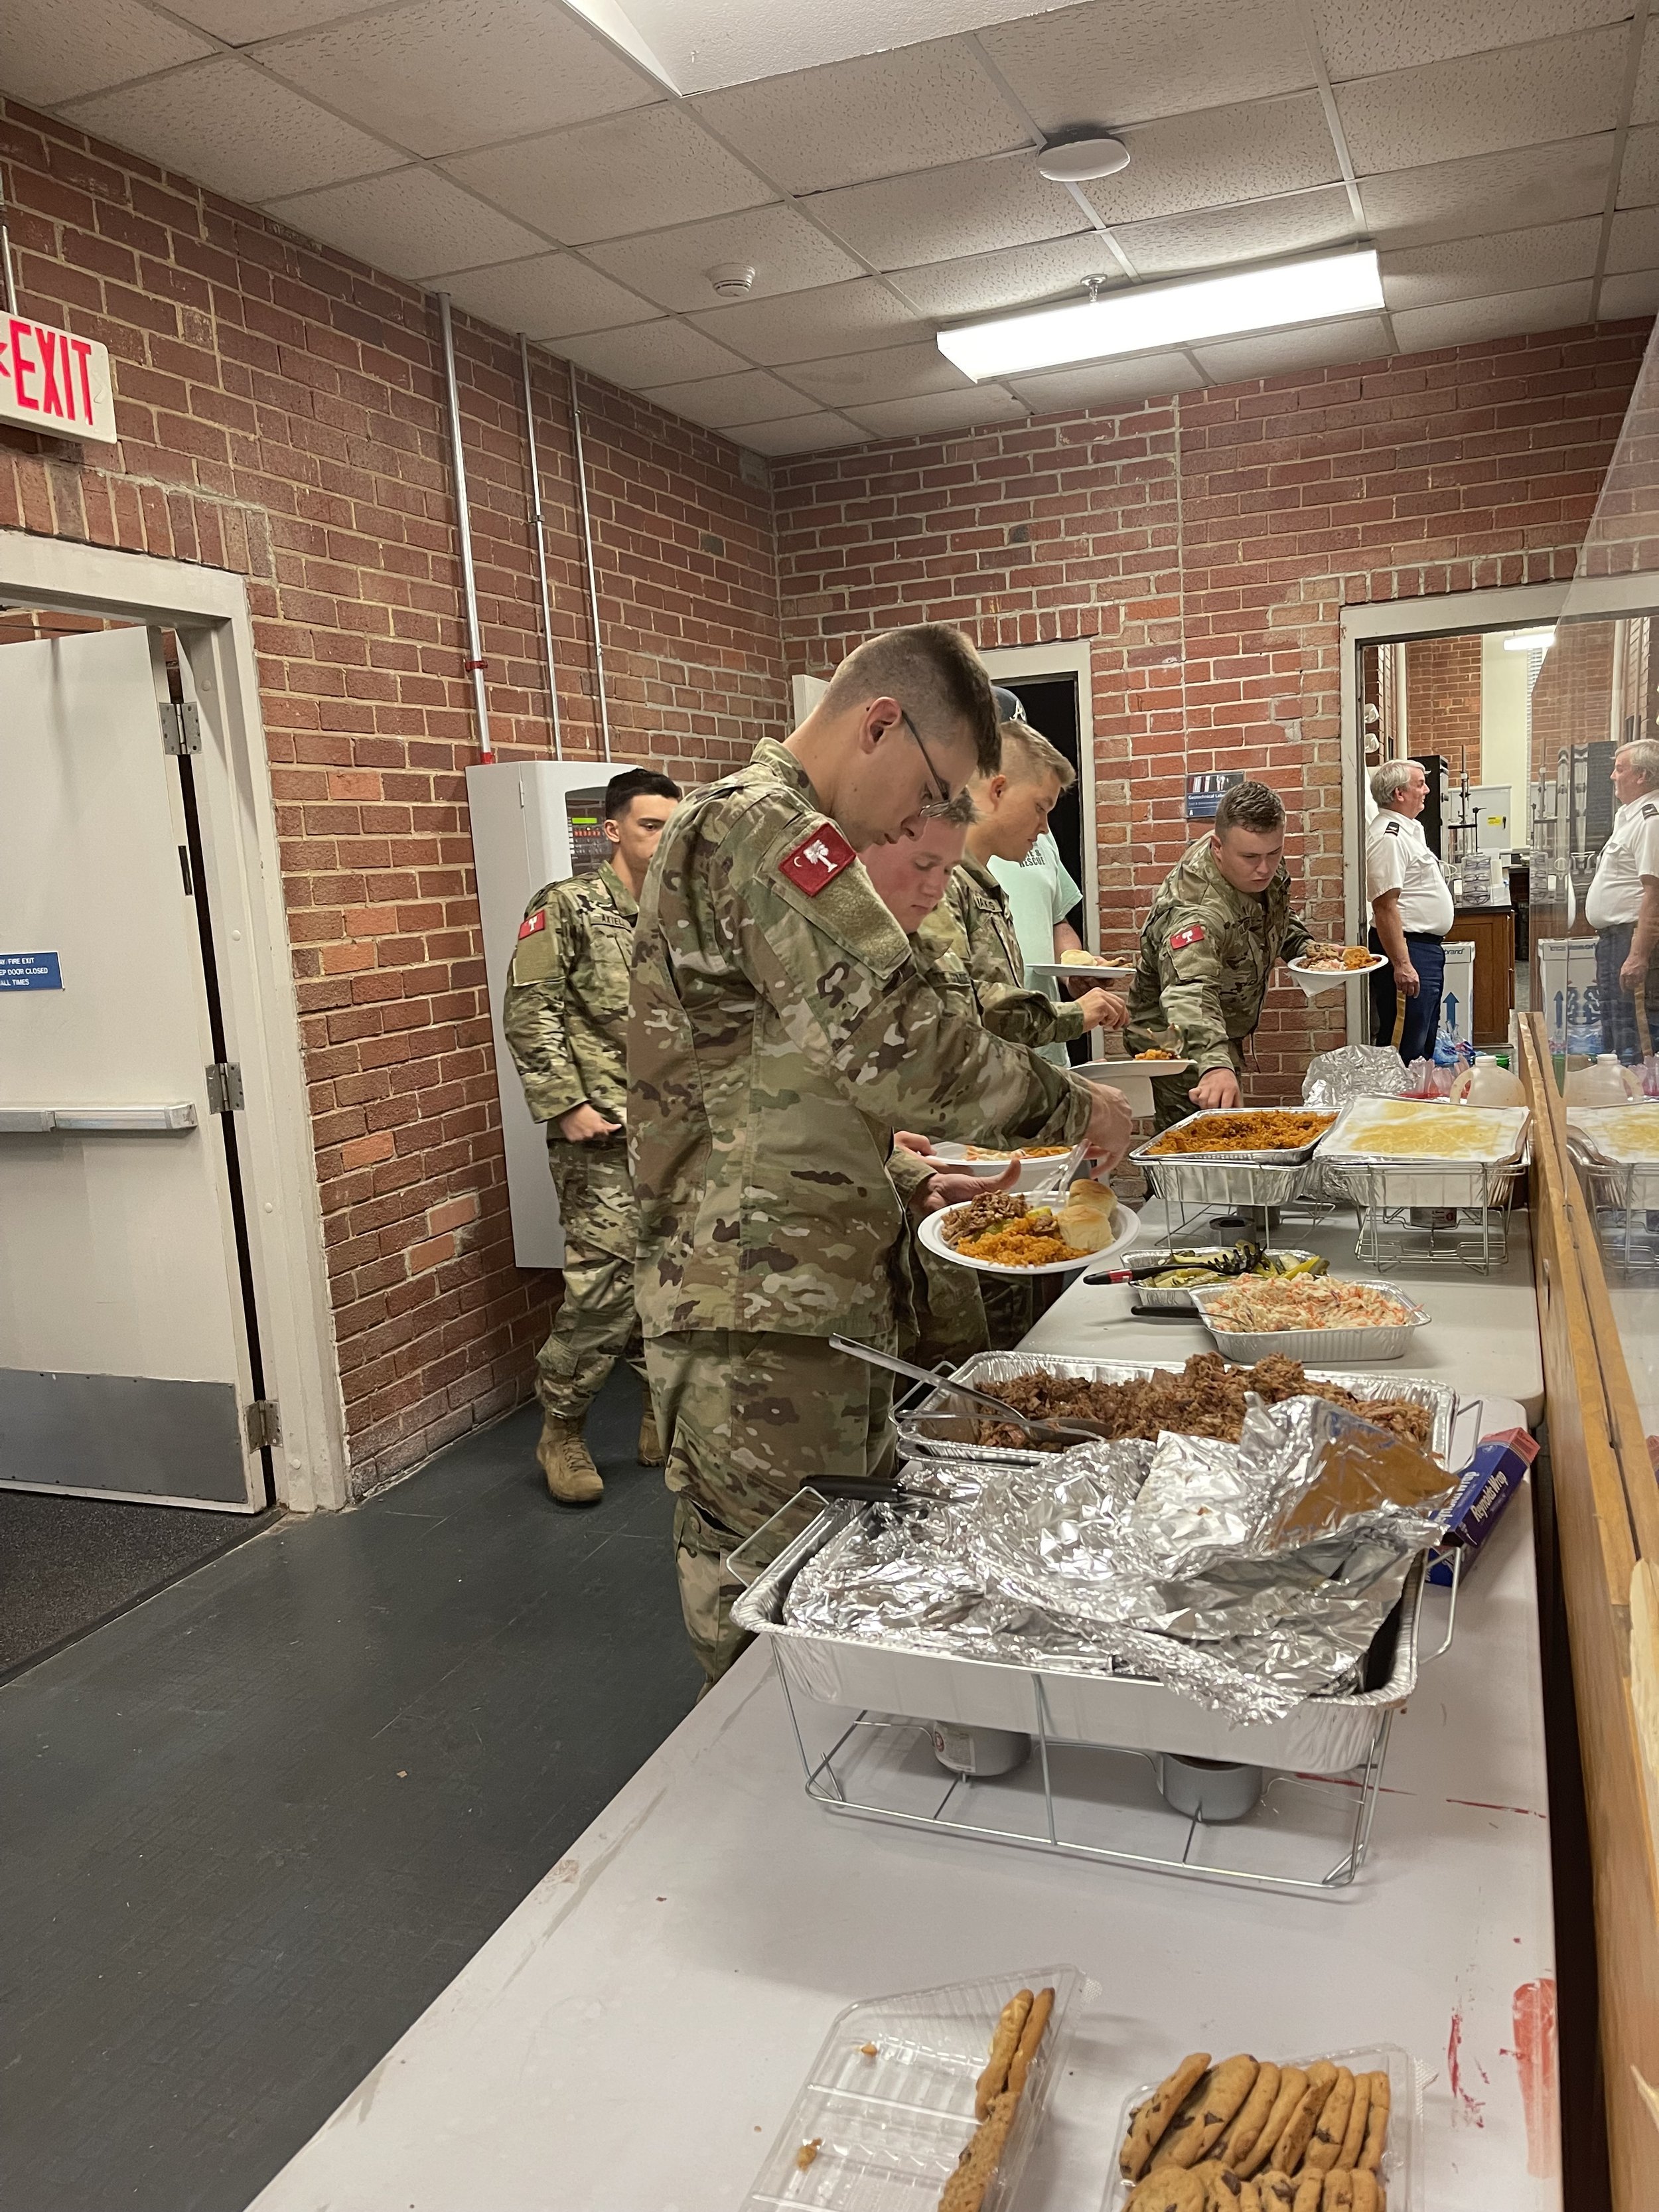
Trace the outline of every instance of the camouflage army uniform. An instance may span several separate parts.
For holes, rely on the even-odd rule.
[[[907,1231],[906,1245],[910,1296],[908,1326],[901,1319],[899,1348],[907,1358],[930,1366],[945,1359],[956,1365],[990,1346],[981,1279],[975,1273],[937,1255],[921,1244],[913,1214]],[[966,1019],[978,1020],[970,978],[958,959],[947,951],[933,951],[914,934],[910,940],[919,971],[951,1011]],[[936,1170],[920,1157],[896,1148],[889,1169],[906,1206]]]
[[[839,1331],[891,1349],[903,1303],[903,1206],[888,1167],[893,1126],[971,1139],[989,1125],[1058,1143],[1083,1135],[1091,1115],[1087,1087],[953,1013],[919,973],[908,944],[787,747],[763,740],[748,768],[687,799],[667,825],[641,903],[629,1038],[629,1138],[640,1212],[637,1286],[648,1369],[677,1504],[675,1542],[687,1627],[711,1680],[735,1657],[724,1555],[815,1474],[866,1474],[881,1467],[891,1447],[886,1383],[824,1341]]]
[[[1006,892],[990,871],[969,854],[953,871],[940,903],[921,925],[917,935],[930,952],[952,952],[969,974],[981,1020],[997,1037],[1034,1048],[1067,1042],[1084,1034],[1084,1014],[1076,1001],[1060,1004],[1024,986],[1025,962],[1014,927]]]
[[[1257,1027],[1273,968],[1277,962],[1296,957],[1314,940],[1303,921],[1291,912],[1289,874],[1282,866],[1261,896],[1238,890],[1220,873],[1208,836],[1188,848],[1158,890],[1142,933],[1137,970],[1131,989],[1125,1043],[1129,1054],[1157,1046],[1175,1050],[1194,1063],[1191,1073],[1153,1081],[1157,1127],[1161,1129],[1195,1111],[1188,1092],[1206,1072],[1221,1067],[1243,1073],[1243,1045]]]
[[[590,1405],[619,1356],[645,1376],[633,1287],[637,1221],[624,1134],[626,1099],[626,1028],[636,902],[608,862],[593,874],[545,886],[529,905],[515,950],[504,1003],[503,1026],[533,1117],[547,1123],[548,1152],[566,1243],[563,1297],[538,1358],[538,1397],[545,1414],[579,1431]],[[619,1127],[617,1136],[576,1144],[562,1137],[558,1118],[585,1102]]]

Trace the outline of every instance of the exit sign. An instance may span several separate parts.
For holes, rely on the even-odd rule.
[[[55,435],[112,443],[118,437],[106,347],[25,316],[0,314],[0,421]]]

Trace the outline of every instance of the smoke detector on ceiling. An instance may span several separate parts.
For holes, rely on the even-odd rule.
[[[731,262],[714,264],[707,270],[706,274],[716,295],[724,299],[738,299],[749,295],[757,272],[752,266]]]
[[[1048,143],[1037,156],[1038,173],[1045,179],[1065,185],[1086,182],[1116,173],[1130,164],[1131,150],[1121,139],[1090,131],[1060,137]]]

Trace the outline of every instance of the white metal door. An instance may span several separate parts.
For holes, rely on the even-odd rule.
[[[164,750],[151,633],[138,628],[0,647],[0,1484],[244,1510],[264,1504],[265,1474],[245,1421],[256,1394],[232,1189],[233,1146],[209,1094],[214,1026],[191,859],[184,764]]]

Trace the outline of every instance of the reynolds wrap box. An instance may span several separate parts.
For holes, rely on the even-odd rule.
[[[1468,1471],[1447,1516],[1445,1544],[1463,1549],[1462,1574],[1468,1575],[1478,1554],[1538,1453],[1537,1442],[1525,1429],[1515,1428],[1496,1432],[1480,1440]],[[1429,1582],[1449,1587],[1452,1578],[1450,1560],[1443,1554],[1435,1559],[1429,1570]]]

